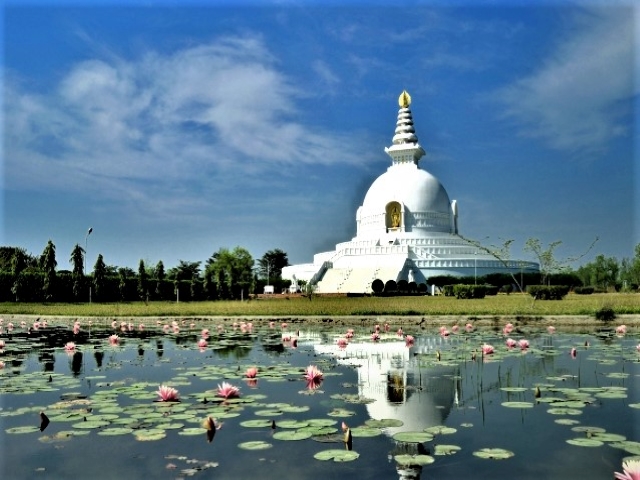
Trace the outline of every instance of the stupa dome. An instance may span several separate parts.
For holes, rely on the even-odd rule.
[[[380,218],[380,213],[385,211],[390,203],[397,202],[403,208],[405,231],[409,231],[416,227],[431,231],[450,232],[452,224],[452,216],[451,204],[448,194],[438,179],[427,171],[421,169],[414,163],[406,163],[401,165],[394,165],[374,181],[364,198],[363,204],[359,211],[359,218],[363,226],[372,224],[366,219]]]

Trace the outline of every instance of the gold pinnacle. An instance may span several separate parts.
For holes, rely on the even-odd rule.
[[[401,108],[407,108],[411,103],[411,97],[406,90],[402,90],[404,91],[400,94],[398,101]]]

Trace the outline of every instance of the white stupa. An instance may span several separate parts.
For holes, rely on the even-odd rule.
[[[351,241],[337,244],[335,250],[316,254],[312,263],[284,267],[281,277],[292,280],[294,287],[300,279],[314,286],[316,293],[372,293],[372,282],[378,279],[386,284],[389,280],[429,285],[429,277],[443,275],[478,277],[492,273],[539,272],[538,263],[512,260],[503,262],[462,238],[458,233],[458,208],[455,200],[451,201],[445,189],[437,178],[419,166],[419,161],[425,154],[416,137],[410,106],[411,96],[404,90],[398,99],[400,107],[392,145],[384,150],[392,159],[392,165],[373,182],[356,214],[357,234]]]

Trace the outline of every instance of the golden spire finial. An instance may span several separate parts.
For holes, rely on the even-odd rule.
[[[406,90],[402,90],[404,91],[400,94],[398,101],[400,107],[403,108],[407,108],[411,103],[411,97]]]

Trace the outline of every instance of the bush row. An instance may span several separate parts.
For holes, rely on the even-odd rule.
[[[570,287],[565,285],[531,285],[527,287],[527,291],[530,295],[536,299],[545,300],[561,300],[569,293]]]

